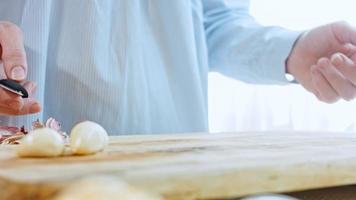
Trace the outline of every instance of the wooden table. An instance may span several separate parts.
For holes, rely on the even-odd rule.
[[[46,199],[52,197],[72,182],[78,178],[98,174],[103,174],[118,178],[136,188],[142,189],[150,193],[160,194],[164,199],[203,199],[240,197],[246,195],[268,192],[287,192],[352,184],[356,184],[356,133],[266,132],[258,133],[198,134],[131,136],[111,137],[109,146],[104,152],[90,156],[74,156],[45,159],[29,159],[17,158],[14,153],[14,146],[0,146],[0,199],[27,199],[31,198]]]

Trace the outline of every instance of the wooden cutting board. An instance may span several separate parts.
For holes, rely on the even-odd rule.
[[[227,198],[267,192],[285,192],[352,184],[356,184],[356,133],[266,132],[258,133],[198,134],[164,135],[111,137],[109,146],[104,152],[90,156],[76,156],[47,159],[22,159],[15,156],[13,146],[0,146],[0,199],[47,199],[67,185],[80,177],[97,174],[106,174],[124,181],[135,187],[159,194],[166,199],[198,199]]]

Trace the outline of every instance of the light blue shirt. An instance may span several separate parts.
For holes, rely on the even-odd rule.
[[[36,81],[39,86],[36,96],[43,105],[43,112],[37,115],[21,117],[1,117],[1,124],[29,125],[36,118],[45,119],[49,117],[57,118],[62,124],[65,130],[69,131],[73,124],[83,120],[91,120],[100,123],[112,134],[137,134],[208,131],[207,80],[209,70],[217,71],[229,76],[248,82],[272,84],[285,83],[285,61],[299,33],[276,27],[262,27],[251,18],[248,12],[249,1],[243,0],[230,1],[218,0],[10,0],[0,2],[0,20],[8,20],[20,26],[23,31],[27,50],[29,73],[28,79]]]

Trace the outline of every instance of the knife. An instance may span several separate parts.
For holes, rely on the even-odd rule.
[[[0,87],[8,91],[18,95],[22,97],[23,98],[28,98],[28,93],[24,87],[19,83],[13,80],[7,79],[1,79],[0,82]]]

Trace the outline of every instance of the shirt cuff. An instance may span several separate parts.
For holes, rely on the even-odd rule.
[[[274,33],[272,38],[270,38],[269,47],[265,50],[267,50],[263,59],[261,59],[263,68],[265,76],[270,80],[272,84],[279,84],[281,85],[291,83],[295,83],[294,80],[287,79],[286,75],[286,62],[296,42],[303,32],[297,31],[290,31],[281,29],[278,33]]]

